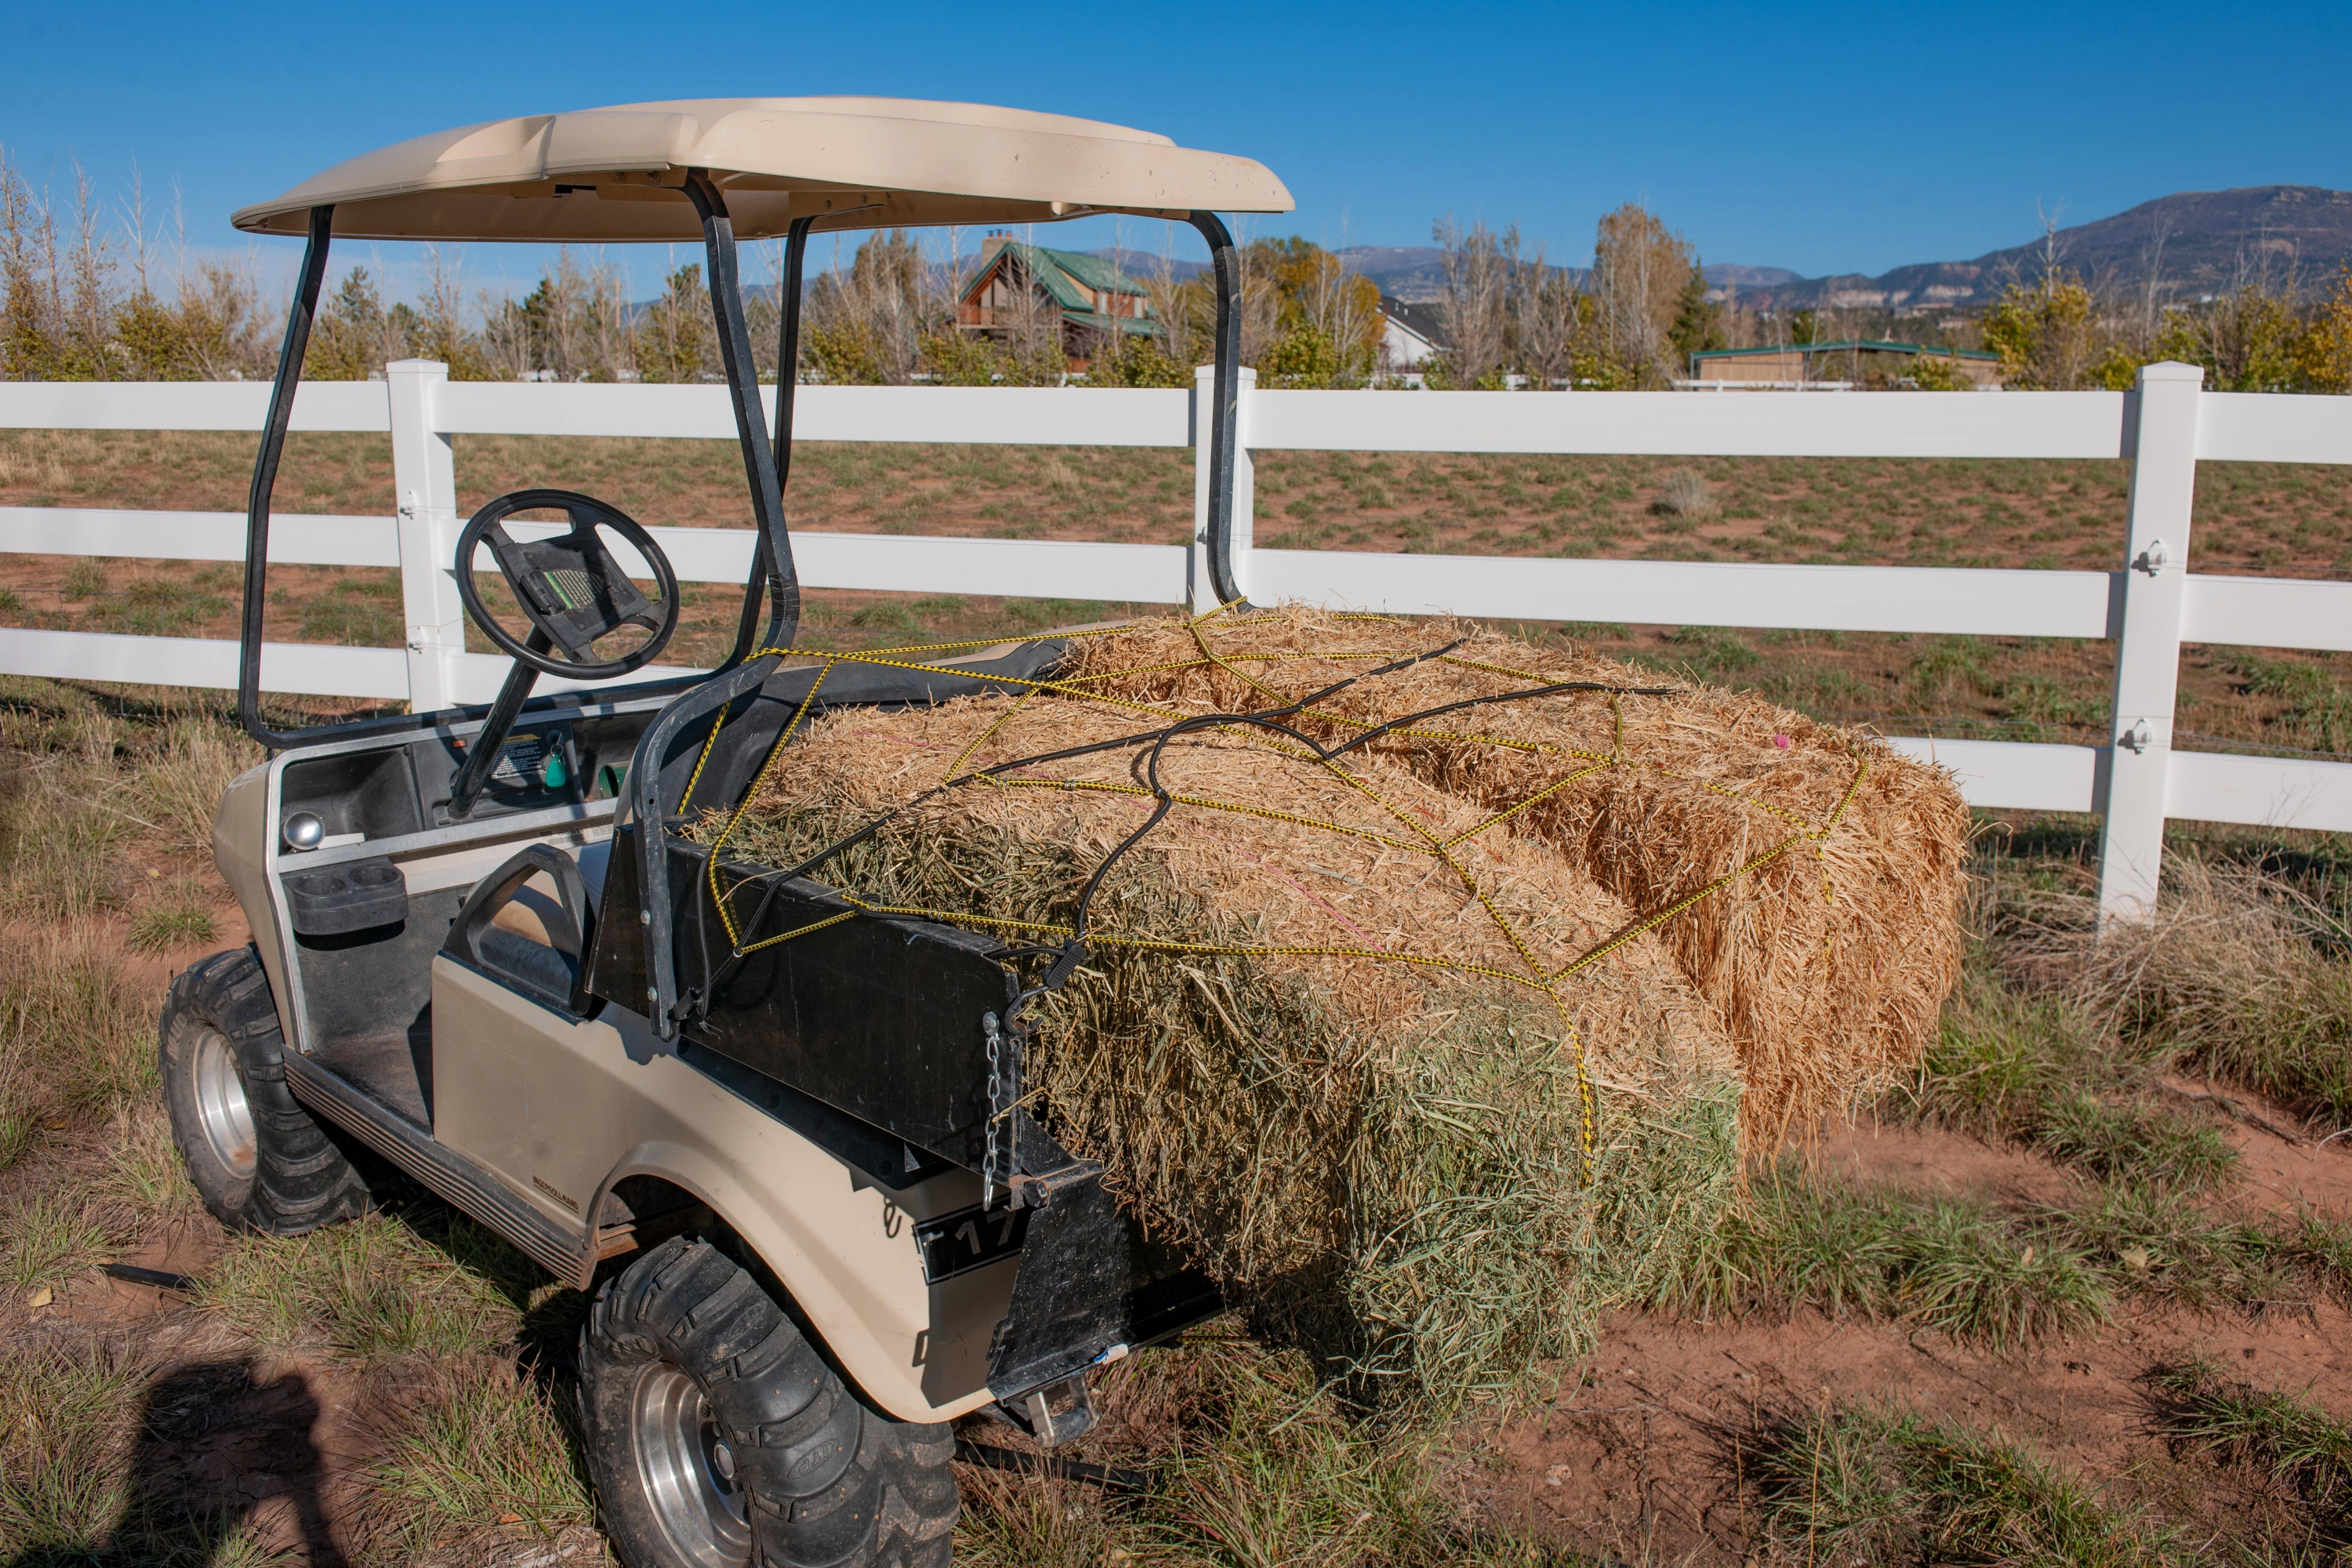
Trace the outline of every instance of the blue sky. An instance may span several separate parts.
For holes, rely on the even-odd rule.
[[[77,160],[105,195],[121,196],[137,164],[154,223],[177,190],[193,245],[245,249],[226,215],[361,150],[439,128],[525,112],[666,97],[853,92],[992,101],[1117,121],[1263,160],[1291,186],[1298,213],[1258,228],[1335,243],[1423,244],[1437,216],[1517,226],[1558,261],[1586,262],[1597,216],[1625,200],[1643,200],[1714,260],[1786,266],[1810,275],[1974,256],[2033,236],[2037,204],[2084,222],[2174,191],[2284,182],[2352,188],[2352,6],[2336,5],[1129,5],[1064,6],[568,4],[204,5],[29,5],[12,17],[0,74],[0,142],[25,174],[62,193]],[[478,247],[464,261],[475,282],[535,271],[536,258]],[[261,241],[253,248],[272,270],[292,242]],[[1108,232],[1071,226],[1071,243],[1107,244]],[[1127,241],[1157,250],[1158,236],[1129,227]]]

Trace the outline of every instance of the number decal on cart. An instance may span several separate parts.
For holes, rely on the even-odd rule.
[[[926,1283],[935,1283],[1019,1253],[1023,1247],[1029,1214],[1027,1209],[1003,1209],[988,1213],[975,1206],[924,1222],[915,1226],[915,1236],[922,1253]]]

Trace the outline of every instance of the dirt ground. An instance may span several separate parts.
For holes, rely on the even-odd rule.
[[[2231,1529],[2268,1500],[2202,1463],[2175,1457],[2157,1429],[2150,1371],[2200,1354],[2259,1384],[2300,1392],[2329,1412],[2352,1413],[2352,1315],[2335,1300],[2317,1300],[2257,1316],[2124,1305],[2105,1327],[1999,1354],[1928,1331],[1811,1311],[1724,1321],[1619,1314],[1589,1364],[1560,1368],[1551,1398],[1457,1435],[1462,1458],[1442,1480],[1472,1532],[1523,1540],[1561,1562],[1736,1563],[1759,1560],[1742,1479],[1743,1446],[1764,1419],[1837,1402],[1903,1407],[1988,1428],[2105,1488],[2109,1496]],[[0,1302],[0,1349],[114,1337],[151,1367],[133,1463],[148,1483],[194,1500],[223,1520],[221,1538],[271,1561],[335,1564],[382,1557],[357,1552],[390,1431],[445,1370],[415,1358],[362,1364],[328,1352],[260,1353],[179,1291],[111,1279],[91,1268],[30,1305],[23,1295]],[[1965,1194],[2018,1208],[2063,1203],[2076,1179],[2032,1153],[1933,1128],[1867,1123],[1819,1136],[1801,1151],[1813,1173],[1922,1194]],[[2237,1089],[2225,1096],[2244,1121],[2223,1117],[2205,1083],[2170,1079],[2174,1098],[2211,1113],[2243,1159],[2238,1201],[2252,1209],[2352,1215],[2352,1148],[2302,1136],[2290,1111]],[[601,1537],[581,1526],[550,1531],[489,1518],[420,1561],[544,1564],[605,1560]],[[241,916],[215,887],[215,936],[158,954],[130,951],[120,919],[104,927],[126,975],[152,997],[186,962],[247,938]],[[226,1240],[215,1223],[198,1214],[153,1229],[118,1261],[202,1277]],[[58,1124],[0,1181],[0,1204],[23,1198],[103,1152],[92,1128]],[[567,1347],[558,1342],[503,1352],[521,1377],[561,1375]],[[1025,1445],[984,1423],[971,1435],[1002,1447]],[[1033,1483],[971,1474],[966,1479],[992,1492]],[[139,877],[172,863],[150,855],[131,868]]]
[[[2352,1312],[2327,1300],[2259,1317],[2126,1308],[2105,1328],[1999,1356],[1896,1325],[1801,1313],[1784,1321],[1672,1322],[1628,1313],[1607,1325],[1603,1352],[1565,1381],[1549,1406],[1482,1436],[1482,1464],[1463,1487],[1486,1521],[1584,1552],[1667,1563],[1736,1563],[1752,1560],[1754,1536],[1739,1482],[1742,1442],[1765,1418],[1836,1402],[1890,1403],[1994,1429],[2068,1468],[2109,1482],[2118,1500],[2147,1500],[2173,1513],[2227,1515],[2232,1499],[2210,1465],[2179,1463],[2160,1437],[2149,1373],[2201,1355],[2252,1384],[2302,1392],[2329,1412],[2352,1411]],[[2073,1180],[2035,1157],[1932,1129],[1858,1126],[1824,1138],[1812,1152],[1822,1171],[1914,1192],[1967,1194],[2022,1205],[2063,1200]],[[2352,1214],[2352,1152],[2232,1125],[2253,1205]]]

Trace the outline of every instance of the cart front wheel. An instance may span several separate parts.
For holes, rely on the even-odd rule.
[[[863,1404],[751,1275],[707,1241],[679,1237],[654,1248],[601,1290],[580,1345],[583,1418],[606,1526],[629,1568],[795,1568],[820,1563],[847,1568],[948,1568],[958,1507],[950,1427],[899,1422]]]
[[[267,978],[252,948],[216,953],[197,963],[173,979],[158,1029],[160,1069],[173,1136],[194,1184],[209,1213],[232,1228],[289,1236],[363,1213],[372,1205],[368,1184],[342,1144],[296,1100],[286,1083],[282,1034]]]

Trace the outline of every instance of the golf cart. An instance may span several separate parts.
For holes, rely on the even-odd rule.
[[[784,510],[802,271],[810,234],[906,226],[1034,223],[1115,212],[1189,221],[1211,246],[1218,305],[1206,585],[1228,602],[1239,346],[1233,241],[1214,211],[1288,211],[1288,193],[1262,165],[1101,122],[971,105],[839,98],[673,101],[514,119],[413,140],[344,163],[235,218],[247,232],[308,237],[250,492],[238,713],[272,756],[227,787],[213,830],[216,861],[251,923],[253,946],[205,958],[175,979],[161,1021],[161,1058],[175,1136],[209,1210],[227,1225],[287,1235],[362,1213],[386,1164],[492,1229],[595,1302],[580,1343],[581,1401],[604,1521],[632,1565],[947,1563],[956,1508],[950,1421],[987,1407],[1053,1446],[1087,1429],[1089,1372],[1217,1310],[1214,1285],[1119,1214],[1093,1164],[1064,1151],[1021,1088],[1027,1007],[1071,963],[940,923],[861,914],[816,879],[730,865],[736,922],[722,921],[695,820],[739,803],[798,714],[1027,689],[1064,655],[1052,634],[902,668],[817,665],[792,655],[802,604]],[[332,238],[596,242],[699,240],[758,538],[732,653],[715,672],[633,680],[671,641],[681,610],[675,575],[654,536],[609,503],[553,489],[502,495],[472,516],[448,564],[471,620],[513,664],[491,704],[287,731],[259,704],[271,494]],[[774,437],[755,369],[737,269],[740,238],[786,239]]]

